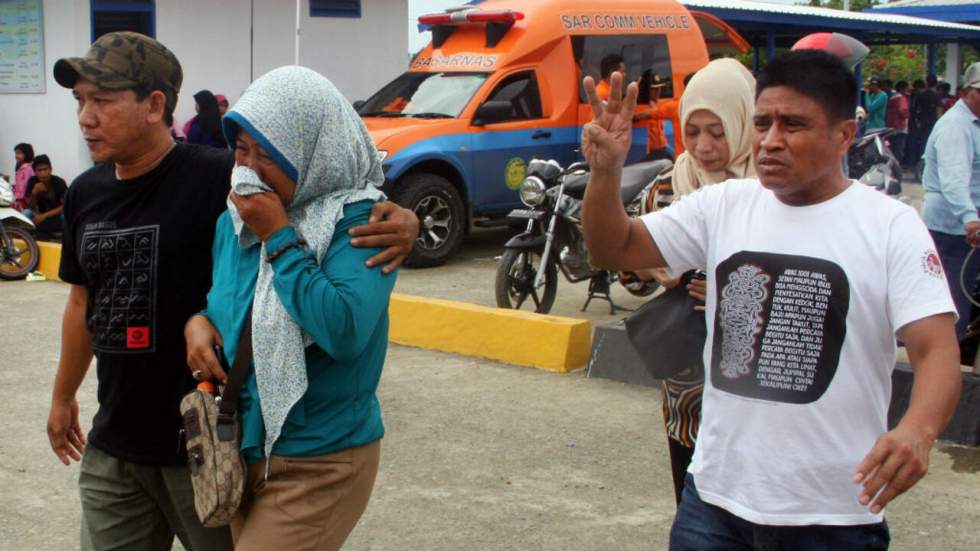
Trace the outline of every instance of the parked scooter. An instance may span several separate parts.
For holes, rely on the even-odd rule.
[[[860,138],[856,138],[849,148],[847,160],[848,174],[851,178],[857,179],[862,183],[885,193],[889,196],[896,197],[901,196],[903,171],[899,162],[891,150],[887,138],[895,133],[895,129],[883,128],[870,131]]]
[[[539,313],[549,313],[556,298],[559,270],[571,284],[589,280],[589,294],[582,311],[596,298],[608,301],[611,313],[626,309],[615,305],[610,294],[611,285],[620,279],[619,274],[596,268],[589,263],[585,240],[581,230],[581,214],[582,202],[589,177],[588,164],[580,162],[563,169],[556,161],[535,159],[528,164],[527,175],[520,188],[520,199],[529,208],[510,211],[509,218],[527,220],[526,230],[509,241],[497,269],[495,287],[497,306],[503,308],[519,309],[526,305]],[[638,216],[641,211],[645,191],[649,191],[655,177],[671,162],[661,160],[630,165],[623,169],[621,197],[628,214]],[[660,286],[656,281],[637,281],[620,283],[634,296],[649,296]]]
[[[12,188],[6,180],[0,178],[0,279],[9,280],[21,279],[34,270],[39,260],[39,248],[32,234],[35,227],[31,220],[12,207],[14,199]]]

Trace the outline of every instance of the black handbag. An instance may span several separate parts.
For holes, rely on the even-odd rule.
[[[652,299],[627,317],[624,322],[628,336],[644,365],[655,379],[665,379],[701,363],[707,333],[704,312],[693,310],[701,302],[690,296],[686,286],[696,272],[691,271],[682,276],[681,283]]]

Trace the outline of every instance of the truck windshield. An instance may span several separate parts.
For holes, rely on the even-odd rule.
[[[489,75],[485,73],[408,72],[403,74],[383,88],[364,103],[358,111],[361,116],[370,117],[457,118]]]

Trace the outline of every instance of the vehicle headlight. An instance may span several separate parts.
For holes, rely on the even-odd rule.
[[[383,162],[388,156],[388,151],[384,150],[378,150],[379,160],[379,162]]]
[[[530,207],[536,207],[544,202],[546,195],[546,186],[537,176],[530,176],[523,181],[520,188],[520,198],[523,203]]]

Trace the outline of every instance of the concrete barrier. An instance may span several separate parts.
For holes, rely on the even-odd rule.
[[[628,338],[622,320],[598,325],[595,329],[594,343],[589,362],[588,376],[611,379],[630,384],[653,386],[659,383],[644,366]],[[980,446],[980,375],[963,372],[962,377],[962,394],[953,418],[944,432],[940,435],[940,439],[970,446]],[[911,367],[904,363],[898,363],[892,374],[892,394],[888,413],[889,427],[894,428],[908,408],[913,378]]]
[[[591,347],[591,323],[586,320],[536,314],[524,311],[492,308],[453,301],[396,294],[392,295],[389,311],[391,323],[388,340],[398,344],[486,358],[502,362],[560,372],[567,372],[586,365]]]
[[[460,302],[411,296],[394,293],[391,298],[389,311],[390,321],[389,340],[398,344],[486,358],[516,365],[539,368],[559,372],[567,372],[586,365],[591,347],[591,323],[585,320],[536,314],[528,312],[485,307]],[[38,242],[41,253],[38,268],[49,280],[60,281],[58,274],[62,246],[58,243]]]

